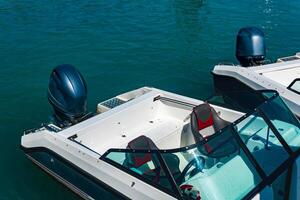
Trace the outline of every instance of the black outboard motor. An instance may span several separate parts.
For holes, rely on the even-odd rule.
[[[255,27],[247,27],[239,30],[237,37],[236,44],[236,57],[239,61],[241,65],[245,67],[252,66],[261,65],[263,62],[266,56],[266,50],[265,46],[264,33],[259,29]]]
[[[87,107],[86,109],[87,101],[87,89],[86,84],[82,76],[78,70],[74,66],[66,64],[62,64],[53,69],[50,77],[48,91],[48,99],[54,110],[54,120],[56,124],[61,127],[69,126],[77,123],[81,121],[86,117],[87,113]]]

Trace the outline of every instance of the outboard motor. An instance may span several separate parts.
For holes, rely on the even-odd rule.
[[[78,70],[74,66],[66,64],[58,66],[54,68],[50,76],[48,91],[48,99],[54,110],[54,120],[57,125],[61,127],[66,127],[77,123],[83,120],[87,115],[87,107],[86,109],[87,101],[87,89],[86,84],[82,76]]]
[[[236,44],[236,57],[239,61],[241,65],[245,67],[252,66],[261,65],[263,62],[266,56],[266,52],[264,34],[259,28],[253,27],[247,27],[239,30],[237,37]]]

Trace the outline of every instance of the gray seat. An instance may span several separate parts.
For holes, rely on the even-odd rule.
[[[151,139],[143,135],[141,135],[128,143],[127,148],[127,149],[138,150],[158,150],[157,146],[154,143]],[[126,159],[127,165],[137,168],[152,160],[153,160],[153,154],[149,153],[126,153]]]
[[[160,166],[158,159],[156,155],[152,153],[126,153],[126,165],[131,167],[138,168],[150,161],[152,161],[155,166],[158,167]],[[143,135],[141,135],[128,143],[127,149],[138,150],[158,150],[158,148],[151,139]],[[169,153],[165,153],[163,154],[162,155],[164,160],[168,166],[172,174],[176,177],[180,174],[179,163],[179,159],[175,154]]]
[[[202,141],[204,138],[208,137],[226,126],[230,124],[231,123],[221,118],[215,110],[215,109],[211,107],[208,103],[203,103],[193,108],[193,110],[191,114],[191,123],[190,121],[191,126],[191,130],[193,135],[196,142]]]

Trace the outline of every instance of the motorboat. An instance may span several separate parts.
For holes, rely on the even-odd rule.
[[[82,76],[72,65],[60,65],[54,69],[50,77],[48,93],[48,98],[54,110],[53,119],[37,128],[26,130],[21,139],[21,147],[30,160],[45,171],[84,199],[168,199],[183,199],[206,200],[229,199],[300,199],[300,125],[298,120],[289,109],[276,91],[264,90],[260,93],[260,101],[254,109],[247,113],[234,110],[224,106],[215,105],[212,97],[209,101],[204,101],[150,87],[144,87],[121,94],[98,104],[94,112],[89,113],[86,108],[87,86]]]
[[[215,66],[212,72],[214,79],[214,84],[217,92],[221,92],[224,93],[229,92],[232,98],[245,98],[238,95],[240,91],[245,91],[269,89],[276,90],[285,101],[291,110],[300,118],[300,53],[291,56],[280,58],[275,62],[270,62],[270,60],[266,59],[266,49],[264,39],[264,34],[260,29],[253,27],[248,27],[240,30],[237,36],[236,49],[236,56],[240,63],[239,65],[225,63],[221,63]]]

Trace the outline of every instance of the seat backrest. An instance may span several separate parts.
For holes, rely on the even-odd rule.
[[[143,135],[141,135],[128,143],[127,149],[138,150],[154,150],[158,149],[157,147],[151,139]],[[126,153],[126,158],[127,164],[137,168],[152,160],[152,157],[151,153],[128,153],[127,155]]]
[[[127,153],[126,155],[126,159],[127,163],[126,164],[132,167],[138,168],[147,163],[151,161],[152,161],[155,166],[157,157],[153,157],[151,153]],[[158,148],[151,139],[143,135],[141,135],[128,143],[127,149],[138,150],[157,150]],[[179,159],[175,154],[169,153],[164,153],[166,154],[162,154],[165,161],[169,168],[169,169],[173,175],[180,173],[179,164]]]
[[[193,110],[191,114],[191,126],[192,132],[195,138],[196,142],[203,140],[203,138],[211,135],[224,127],[230,123],[226,121],[219,117],[218,113],[207,103],[203,103],[193,108]]]

